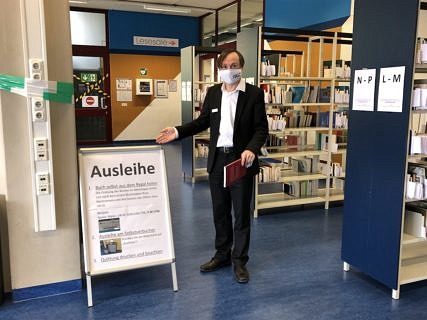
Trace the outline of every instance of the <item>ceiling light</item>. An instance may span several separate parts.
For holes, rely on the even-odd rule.
[[[82,4],[86,4],[89,2],[86,0],[69,0],[69,3]]]
[[[166,12],[185,13],[190,13],[191,11],[191,9],[190,8],[186,8],[173,6],[157,6],[149,4],[144,4],[144,6],[143,6],[145,10],[156,11]]]

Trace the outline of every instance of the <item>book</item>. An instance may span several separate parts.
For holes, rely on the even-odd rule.
[[[286,146],[290,147],[291,148],[297,148],[299,144],[300,146],[301,139],[299,135],[286,135]]]
[[[241,160],[240,158],[224,166],[224,188],[231,186],[232,184],[241,178],[246,175],[247,169],[247,168],[241,165]]]
[[[320,103],[329,103],[330,101],[331,89],[330,87],[326,87],[324,88],[320,88],[319,94],[319,98],[318,99]]]
[[[318,101],[319,87],[318,85],[317,85],[310,88],[310,92],[308,102],[311,103],[316,103]]]
[[[305,86],[296,85],[292,85],[294,86],[291,86],[292,96],[292,103],[301,103],[302,98],[304,94],[305,88]]]
[[[421,238],[427,238],[426,229],[426,227],[425,216],[418,212],[407,210],[405,210],[404,227],[404,232],[413,236]]]
[[[312,172],[312,158],[306,157],[293,157],[289,160],[291,161],[292,170],[295,172],[301,172],[308,173]]]

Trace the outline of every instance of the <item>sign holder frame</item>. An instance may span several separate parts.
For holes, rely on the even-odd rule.
[[[123,147],[105,147],[83,148],[79,149],[79,181],[81,209],[81,217],[83,240],[84,261],[87,286],[87,294],[88,308],[93,306],[92,284],[91,281],[92,276],[148,267],[167,264],[171,264],[172,281],[173,291],[178,292],[178,287],[176,269],[176,263],[173,238],[169,199],[165,161],[164,150],[161,146],[127,146]],[[164,211],[163,216],[167,221],[163,221],[165,230],[169,241],[169,248],[168,256],[156,261],[134,263],[130,262],[128,265],[124,265],[112,267],[105,267],[98,269],[91,264],[93,258],[91,254],[90,241],[99,241],[95,235],[90,236],[90,220],[88,216],[88,203],[89,197],[88,192],[90,189],[86,174],[85,158],[94,155],[100,157],[104,155],[110,160],[116,155],[130,155],[135,157],[138,154],[143,154],[144,152],[159,153],[158,157],[159,172],[161,176],[161,181]]]

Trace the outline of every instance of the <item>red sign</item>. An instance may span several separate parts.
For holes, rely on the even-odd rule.
[[[92,97],[90,96],[86,98],[86,103],[89,105],[93,105],[95,101],[96,100]]]
[[[98,107],[98,96],[86,96],[82,98],[82,107],[89,107],[94,108]]]

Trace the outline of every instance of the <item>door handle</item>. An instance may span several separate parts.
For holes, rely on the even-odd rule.
[[[108,105],[106,105],[106,97],[101,97],[101,103],[100,105],[101,109],[108,109]]]

